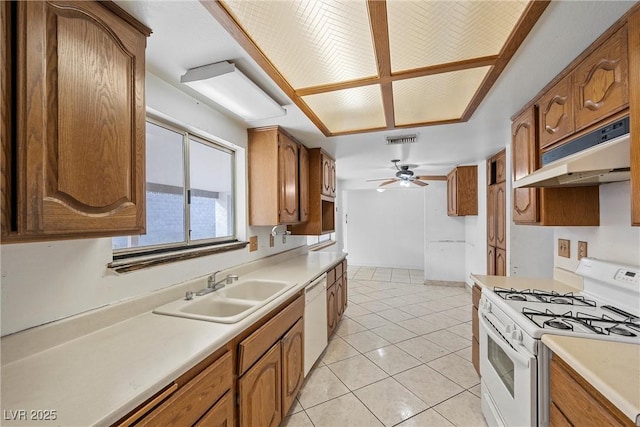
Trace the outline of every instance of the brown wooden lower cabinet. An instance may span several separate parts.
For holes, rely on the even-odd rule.
[[[230,390],[195,424],[195,427],[235,427],[235,408],[233,394]]]
[[[344,289],[343,278],[339,277],[335,284],[336,288],[335,295],[336,293],[336,309],[337,323],[341,320],[344,310]]]
[[[507,270],[506,250],[502,249],[496,248],[495,265],[495,275],[500,276],[506,276]]]
[[[347,262],[346,259],[327,272],[327,331],[329,337],[335,332],[338,324],[341,320],[348,303],[347,278]],[[330,279],[334,279],[333,283]]]
[[[282,419],[282,406],[281,402],[282,386],[281,343],[277,342],[261,359],[238,380],[239,406],[239,426],[265,426],[274,427],[279,425]]]
[[[488,246],[487,249],[487,275],[495,275],[496,273],[496,248],[493,246]]]
[[[480,376],[479,353],[479,330],[478,307],[481,295],[481,287],[475,283],[472,289],[472,358],[472,362],[476,371]]]
[[[597,390],[563,360],[554,353],[550,365],[550,395],[551,399],[550,416],[550,426],[563,426],[567,425],[580,426],[634,426],[635,424]]]
[[[336,329],[338,320],[337,321],[336,300],[336,288],[335,284],[327,287],[327,335],[331,336]]]
[[[294,402],[298,393],[301,389],[304,378],[304,360],[303,356],[304,348],[304,320],[300,319],[285,335],[281,340],[282,360],[282,414],[286,415],[289,409]]]

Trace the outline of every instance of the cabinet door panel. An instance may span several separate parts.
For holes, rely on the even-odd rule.
[[[280,176],[280,223],[294,223],[299,221],[298,206],[299,202],[298,187],[298,145],[292,140],[282,133],[280,136],[279,156]]]
[[[496,237],[496,247],[502,249],[506,249],[506,182],[501,183],[496,185],[496,229],[495,233]]]
[[[488,246],[487,251],[487,275],[495,275],[496,273],[496,251],[495,247],[491,246]]]
[[[496,185],[492,185],[487,188],[487,241],[488,245],[492,246],[496,245],[496,207],[497,205],[496,200],[497,192],[496,194],[497,187]]]
[[[300,222],[304,222],[308,221],[310,212],[309,209],[310,204],[309,201],[309,156],[307,148],[299,144],[298,148],[299,150],[299,212],[300,216],[299,218]]]
[[[281,365],[280,342],[278,342],[248,371],[238,380],[239,397],[240,401],[239,418],[239,423],[241,427],[260,426],[274,427],[279,425],[282,419],[281,392]]]
[[[198,427],[235,427],[235,421],[234,414],[235,406],[231,391],[229,391],[193,426]]]
[[[640,226],[640,117],[637,112],[640,111],[640,11],[636,11],[629,19],[628,27],[629,35],[629,60],[630,110],[637,113],[631,115],[631,129],[630,131],[631,139],[631,221],[632,225]]]
[[[11,171],[12,146],[13,132],[11,128],[12,120],[11,116],[12,102],[11,95],[12,89],[12,60],[11,49],[12,41],[11,14],[12,2],[0,2],[0,137],[0,190],[1,199],[0,204],[0,219],[1,234],[6,236],[11,230],[11,202],[12,198],[11,189],[12,184]]]
[[[281,340],[282,356],[282,369],[283,373],[282,382],[282,414],[287,414],[296,397],[302,386],[304,378],[303,372],[304,330],[303,320],[301,318],[287,333]]]
[[[337,180],[336,175],[336,168],[335,161],[332,160],[330,166],[331,166],[330,171],[330,196],[335,197],[336,195],[336,189],[337,185],[336,184]]]
[[[573,103],[572,94],[571,75],[568,75],[558,83],[544,95],[540,98],[539,105],[540,148],[543,148],[565,137],[572,133],[574,129],[573,116]]]
[[[525,177],[536,170],[537,162],[537,147],[535,119],[535,107],[531,107],[513,122],[512,127],[513,179],[517,180]],[[539,221],[538,189],[532,188],[515,188],[513,195],[513,219],[514,223],[535,223]]]
[[[335,286],[336,290],[335,291],[335,299],[337,323],[341,320],[344,309],[344,297],[343,282],[343,278],[341,275],[337,280]]]
[[[576,104],[575,111],[576,131],[592,124],[625,107],[628,102],[628,73],[627,50],[627,28],[623,27],[594,52],[586,58],[584,62],[578,66],[574,73],[575,98]]]
[[[457,214],[457,177],[455,170],[447,176],[447,214],[451,216]]]
[[[337,325],[336,295],[336,285],[334,284],[327,289],[327,328],[328,336],[331,336],[335,330]]]
[[[500,276],[506,276],[506,251],[502,249],[497,248],[495,251],[495,275]]]
[[[20,35],[25,50],[24,93],[18,107],[19,122],[26,137],[22,162],[26,168],[26,177],[21,185],[26,195],[20,207],[24,212],[22,227],[26,232],[59,234],[73,232],[95,232],[107,235],[144,232],[144,139],[145,131],[144,78],[145,36],[95,2],[26,2],[21,7],[27,22]]]

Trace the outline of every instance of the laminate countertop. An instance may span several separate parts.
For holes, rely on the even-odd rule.
[[[342,260],[346,254],[326,252],[310,252],[276,264],[260,268],[245,275],[240,279],[284,280],[292,285],[285,293],[236,324],[225,324],[161,315],[147,311],[105,327],[35,353],[9,361],[1,366],[2,425],[55,425],[74,426],[109,425],[115,422],[233,338],[270,311],[301,290],[316,277]],[[46,411],[55,411],[55,418],[47,421],[36,420],[32,417],[46,415]],[[8,347],[16,342],[2,339],[2,351],[13,352]]]
[[[561,281],[553,279],[548,279],[498,276],[478,275],[472,274],[470,277],[479,285],[484,288],[492,289],[493,287],[512,288],[517,290],[534,289],[545,291],[553,291],[561,293],[574,292],[579,292],[581,289]]]
[[[542,342],[567,363],[605,397],[626,415],[634,423],[640,426],[640,345],[546,334],[542,336]]]

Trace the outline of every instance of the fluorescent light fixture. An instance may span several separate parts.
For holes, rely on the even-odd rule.
[[[275,101],[239,70],[233,63],[226,61],[206,65],[188,70],[181,78],[180,82],[186,84],[211,100],[248,121],[271,118],[286,115],[286,110]]]
[[[381,193],[385,191],[385,189],[383,188],[377,188],[376,191]]]

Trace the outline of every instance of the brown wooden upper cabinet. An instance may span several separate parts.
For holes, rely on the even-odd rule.
[[[628,45],[629,57],[629,78],[630,98],[629,102],[631,129],[630,133],[631,137],[631,219],[632,225],[640,226],[640,9],[636,9],[636,12],[629,17],[628,26],[628,33],[629,41]]]
[[[572,77],[570,74],[560,81],[545,94],[541,98],[538,103],[539,108],[540,138],[540,148],[544,148],[570,135],[574,132],[574,120],[572,90]]]
[[[336,173],[335,160],[327,154],[323,152],[321,155],[322,159],[322,186],[321,191],[323,195],[330,197],[335,197],[336,193]]]
[[[447,176],[447,214],[450,216],[478,215],[477,176],[477,166],[472,166],[459,166],[453,169]]]
[[[3,25],[1,73],[2,77],[2,167],[2,242],[137,234],[145,233],[145,102],[144,91],[146,38],[151,31],[112,4],[99,2],[31,1],[27,2],[3,2],[0,11]]]
[[[301,155],[303,163],[301,167],[299,152],[301,145],[291,136],[280,127],[270,127],[268,128],[249,129],[248,153],[249,197],[249,224],[266,226],[284,224],[293,224],[302,221],[308,209],[305,205],[307,193],[300,191],[300,184],[307,182],[308,178],[300,174],[308,171],[304,163],[305,155]]]
[[[309,162],[308,171],[309,175],[308,182],[308,189],[309,209],[308,220],[303,223],[292,225],[289,230],[296,235],[319,235],[329,233],[335,231],[335,196],[336,190],[335,165],[335,161],[330,155],[319,148],[313,148],[308,150],[308,158]]]
[[[309,156],[307,148],[303,145],[299,145],[299,195],[300,217],[300,222],[306,222],[309,218],[309,207],[310,209],[309,200]]]

